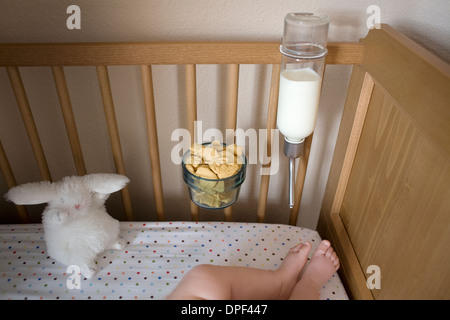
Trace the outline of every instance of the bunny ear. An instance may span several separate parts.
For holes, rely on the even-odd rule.
[[[48,181],[43,181],[41,182],[37,182],[29,183],[21,185],[14,187],[7,192],[5,196],[7,200],[11,201],[19,205],[28,205],[46,203],[54,199],[57,195],[56,190],[54,184]]]
[[[100,194],[109,194],[120,190],[125,187],[129,180],[126,176],[121,175],[117,174],[91,174],[84,176],[87,185],[89,189]]]

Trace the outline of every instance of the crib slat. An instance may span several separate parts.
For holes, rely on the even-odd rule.
[[[239,64],[230,64],[227,66],[228,70],[228,74],[227,97],[227,108],[226,125],[226,129],[233,129],[233,133],[236,128],[237,114],[238,97],[239,77]],[[224,221],[233,221],[232,210],[232,205],[224,209]],[[230,141],[228,135],[226,138],[227,143]]]
[[[85,165],[84,159],[78,134],[75,121],[71,103],[63,68],[64,67],[58,66],[53,66],[52,71],[59,99],[64,120],[73,156],[76,169],[78,175],[84,175],[87,173]]]
[[[7,186],[9,189],[15,187],[17,184],[7,157],[7,156],[0,139],[0,169],[5,179]],[[19,214],[20,219],[24,223],[29,223],[32,221],[31,220],[25,206],[20,205],[16,205],[16,208]]]
[[[153,87],[152,74],[151,66],[147,65],[142,65],[141,68],[144,96],[146,117],[147,129],[147,135],[150,152],[150,160],[152,173],[152,177],[155,199],[157,218],[160,222],[165,220],[163,191],[160,161],[158,141],[156,118]]]
[[[300,157],[299,162],[297,169],[297,174],[295,182],[294,191],[294,207],[290,210],[290,214],[289,225],[295,225],[297,224],[299,209],[300,207],[303,190],[306,173],[312,142],[313,134],[305,138],[304,147],[304,154]]]
[[[194,124],[197,119],[197,106],[196,83],[196,66],[193,64],[187,64],[185,70],[186,95],[187,113],[188,129],[190,133],[191,137],[191,143],[195,143],[194,137],[195,129]],[[199,220],[199,208],[196,204],[191,201],[191,218],[194,222]]]
[[[110,138],[115,165],[118,174],[126,175],[125,165],[123,157],[119,134],[115,113],[111,89],[107,67],[105,66],[97,66],[97,73],[105,114],[106,121]],[[128,186],[127,186],[121,190],[122,200],[127,220],[133,220],[131,201]]]
[[[274,64],[272,67],[271,83],[269,97],[269,102],[267,120],[266,124],[267,134],[267,154],[270,158],[271,154],[272,142],[271,130],[276,128],[277,111],[278,103],[278,96],[280,76],[280,71],[281,67],[280,64]],[[258,204],[257,219],[258,222],[264,222],[266,212],[267,198],[269,185],[270,175],[266,174],[264,175],[260,175],[261,179],[260,184],[260,191]],[[271,163],[262,165],[264,169],[270,169]]]
[[[38,133],[25,90],[19,70],[17,67],[6,67],[7,71],[18,105],[28,136],[32,148],[40,173],[43,180],[52,181],[51,175],[49,169]]]

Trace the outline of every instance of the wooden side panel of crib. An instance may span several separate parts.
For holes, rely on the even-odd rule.
[[[417,127],[397,103],[380,88],[376,85],[374,89],[367,116],[347,188],[340,211],[340,216],[351,240],[363,270],[368,270],[369,266],[379,266],[382,278],[380,289],[372,290],[375,299],[450,299],[450,252],[446,249],[450,240],[450,162]]]
[[[354,298],[397,299],[450,299],[450,253],[446,248],[450,240],[450,110],[450,66],[440,60],[388,26],[384,26],[380,29],[371,31],[363,41],[368,46],[363,65],[354,69],[323,204],[318,230],[334,241],[342,261],[342,277]],[[373,81],[368,99],[363,103],[368,77]],[[365,117],[361,117],[364,108]]]
[[[354,66],[347,94],[347,98],[341,123],[327,185],[321,210],[318,226],[318,230],[322,237],[329,239],[338,253],[341,263],[339,272],[351,298],[368,300],[374,298],[366,286],[366,279],[350,238],[339,214],[347,187],[355,156],[359,142],[374,84],[371,77],[367,75],[364,69],[358,66]]]

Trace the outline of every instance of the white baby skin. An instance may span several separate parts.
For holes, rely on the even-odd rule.
[[[247,300],[251,299],[272,300],[310,300],[319,299],[319,290],[332,276],[340,268],[339,260],[329,241],[325,240],[320,243],[309,264],[305,269],[308,254],[312,245],[308,242],[299,244],[290,249],[281,266],[276,271],[253,268],[209,265],[200,265],[191,270],[168,297],[168,299],[187,300],[199,299],[206,300]]]

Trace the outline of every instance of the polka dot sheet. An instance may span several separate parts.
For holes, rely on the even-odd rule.
[[[138,299],[142,300],[163,299],[172,291],[187,272],[199,264],[207,264],[252,267],[266,269],[277,269],[290,248],[300,242],[310,241],[313,247],[309,255],[309,259],[321,241],[317,232],[304,228],[273,224],[210,222],[122,222],[120,237],[129,242],[123,250],[109,250],[99,255],[97,259],[98,272],[92,279],[87,279],[75,271],[47,256],[42,224],[0,225],[0,299],[69,300],[99,299],[103,300]],[[336,272],[320,292],[320,299],[349,299]]]

